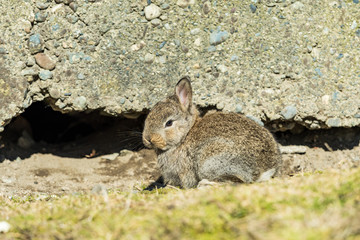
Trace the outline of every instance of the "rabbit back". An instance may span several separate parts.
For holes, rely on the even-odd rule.
[[[278,172],[281,165],[281,157],[277,143],[269,131],[241,114],[216,112],[206,115],[194,125],[187,138],[188,142],[187,145],[191,146],[189,152],[193,161],[196,165],[198,179],[205,179],[219,181],[230,179],[237,179],[242,182],[250,183],[256,181],[267,180]]]

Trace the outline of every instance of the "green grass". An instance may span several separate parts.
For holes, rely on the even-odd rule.
[[[300,175],[291,178],[277,179],[268,182],[249,185],[226,185],[208,188],[187,190],[167,189],[155,190],[151,192],[110,192],[107,201],[101,196],[89,194],[48,197],[38,201],[35,195],[22,198],[0,198],[0,221],[7,221],[12,227],[8,233],[0,234],[0,238],[13,239],[360,239],[360,168],[346,171],[329,172]]]

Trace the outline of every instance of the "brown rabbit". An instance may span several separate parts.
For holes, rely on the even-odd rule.
[[[146,147],[155,148],[158,158],[158,163],[165,183],[186,188],[196,187],[201,180],[206,179],[210,181],[221,181],[230,180],[248,183],[267,180],[274,176],[279,171],[282,161],[278,145],[268,130],[241,114],[216,112],[207,114],[201,118],[197,109],[192,102],[192,89],[189,77],[184,77],[176,84],[175,94],[156,104],[146,118],[143,134],[143,141]]]

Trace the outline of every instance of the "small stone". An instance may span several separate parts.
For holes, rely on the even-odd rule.
[[[47,70],[41,70],[39,74],[39,78],[42,80],[52,79],[51,78],[53,77],[53,73],[51,71]]]
[[[200,29],[198,28],[194,28],[196,29],[192,29],[190,32],[191,35],[196,35],[200,33]]]
[[[304,5],[304,4],[299,1],[294,2],[291,6],[291,9],[295,12],[303,10],[305,6]]]
[[[31,35],[28,41],[28,43],[29,49],[32,54],[38,53],[38,52],[42,51],[42,47],[41,38],[40,34],[35,34]]]
[[[181,44],[180,40],[176,39],[175,38],[174,43],[178,48]]]
[[[124,99],[126,98],[121,98],[120,100],[120,104],[124,104],[126,100]]]
[[[161,56],[160,58],[159,56],[159,61],[161,64],[165,64],[166,62],[166,56]]]
[[[35,65],[35,59],[33,57],[29,57],[27,60],[26,65],[29,67],[31,67]]]
[[[78,4],[74,2],[73,2],[69,4],[69,7],[74,11],[72,12],[76,12],[78,7]]]
[[[328,105],[330,101],[330,96],[328,95],[324,95],[324,97],[323,95],[321,99],[323,104]]]
[[[360,29],[359,29],[355,32],[358,37],[360,37]]]
[[[145,63],[152,63],[154,61],[155,57],[155,55],[150,53],[147,53],[144,58]]]
[[[200,38],[195,39],[194,44],[195,46],[200,47],[202,44],[202,38],[198,37]]]
[[[203,10],[204,14],[208,14],[211,10],[211,3],[208,1],[206,1],[203,6]]]
[[[38,71],[32,68],[28,69],[25,69],[21,71],[21,75],[24,76],[34,76],[38,75]]]
[[[231,61],[235,61],[239,60],[239,57],[236,55],[232,55],[230,59]]]
[[[10,184],[14,182],[14,179],[10,177],[6,177],[4,175],[1,179],[2,182],[6,184]]]
[[[6,233],[10,230],[11,226],[8,222],[4,221],[0,221],[0,233]]]
[[[183,8],[185,8],[189,6],[194,4],[195,2],[195,0],[178,0],[176,4],[180,7]]]
[[[286,107],[281,111],[281,115],[287,120],[289,120],[293,118],[294,118],[297,113],[297,111],[296,107],[292,106],[288,106]]]
[[[4,48],[0,47],[0,54],[8,54],[8,51]]]
[[[41,10],[44,10],[48,8],[49,4],[48,2],[36,2],[36,7]]]
[[[165,23],[164,26],[165,29],[167,30],[171,30],[171,27],[169,23]]]
[[[87,101],[86,97],[82,96],[80,96],[76,98],[75,99],[73,103],[74,107],[78,110],[85,110]]]
[[[156,19],[151,20],[151,24],[155,27],[160,25],[161,24],[161,20],[156,18]]]
[[[78,79],[80,80],[84,80],[85,79],[85,75],[83,73],[79,73],[77,76]]]
[[[344,57],[344,54],[342,53],[340,53],[337,58],[338,59],[340,59]]]
[[[255,5],[251,4],[250,3],[250,8],[252,13],[255,13],[257,9],[257,7]]]
[[[112,161],[116,159],[119,155],[119,153],[112,153],[114,154],[103,155],[101,158],[103,159]]]
[[[161,8],[161,9],[165,10],[170,8],[170,5],[166,3],[164,3],[160,6]]]
[[[239,104],[237,104],[235,110],[236,113],[242,113],[242,109],[243,110],[241,105]]]
[[[44,22],[46,19],[48,15],[46,12],[37,12],[35,15],[35,21],[40,22]]]
[[[65,186],[63,186],[62,185],[61,190],[65,192],[70,191],[70,188]]]
[[[130,49],[132,51],[137,51],[143,48],[146,44],[144,41],[140,41],[140,42],[131,46]]]
[[[201,67],[202,66],[198,63],[195,63],[193,66],[194,69],[200,69]]]
[[[228,71],[227,67],[224,65],[217,65],[216,67],[220,72],[224,73]]]
[[[357,23],[355,19],[351,25],[351,29],[356,29],[357,27]]]
[[[225,41],[226,41],[226,40],[229,36],[228,32],[226,31],[220,31],[218,28],[217,30],[212,32],[210,35],[210,44],[212,45],[216,45],[220,44]]]
[[[329,118],[328,120],[327,118],[326,124],[330,127],[339,127],[341,122],[339,118]]]
[[[160,18],[163,22],[164,21],[168,19],[167,15],[161,15]]]
[[[208,47],[207,51],[209,52],[213,52],[216,51],[216,47],[215,46],[212,46]]]
[[[56,88],[50,88],[49,92],[50,96],[54,99],[56,99],[60,98],[61,95],[59,90]]]
[[[165,45],[165,44],[168,42],[164,41],[159,45],[159,49],[162,49]]]
[[[48,70],[52,70],[54,69],[56,65],[55,61],[54,61],[49,57],[46,54],[42,53],[37,53],[35,56],[35,60],[38,65],[44,69]]]
[[[280,152],[283,154],[305,154],[307,150],[307,147],[305,146],[301,146],[291,145],[289,146],[280,146],[279,149],[280,147]]]
[[[151,20],[157,18],[161,15],[161,9],[157,6],[155,4],[151,4],[147,6],[146,6],[144,10],[145,16],[145,17],[147,20]]]
[[[316,72],[318,76],[322,77],[323,75],[320,69],[321,68],[315,68],[315,72]]]

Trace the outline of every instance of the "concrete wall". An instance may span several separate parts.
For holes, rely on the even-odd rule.
[[[47,101],[54,109],[65,112],[99,109],[114,116],[132,112],[139,112],[149,108],[168,94],[173,92],[173,87],[181,76],[188,75],[193,79],[194,99],[200,107],[215,106],[219,109],[243,113],[263,122],[275,122],[278,129],[291,129],[296,122],[311,129],[334,127],[350,127],[360,125],[360,6],[359,0],[337,1],[286,0],[210,1],[181,0],[137,1],[105,0],[98,1],[86,0],[25,1],[21,0],[1,0],[0,11],[0,102],[0,132],[10,120],[23,111],[35,101]]]

